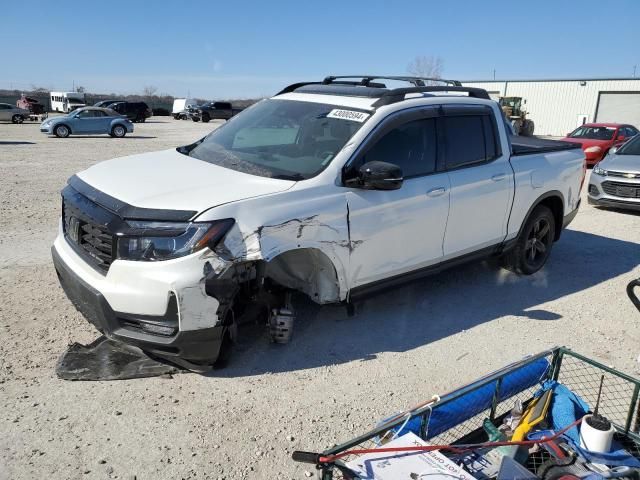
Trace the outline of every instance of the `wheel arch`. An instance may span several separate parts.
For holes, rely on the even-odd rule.
[[[559,190],[553,190],[547,192],[536,199],[527,212],[523,220],[518,233],[518,238],[521,234],[523,229],[533,212],[538,206],[543,205],[550,209],[554,216],[555,226],[555,241],[559,240],[562,231],[564,215],[564,208],[565,202],[564,195]]]
[[[343,280],[345,276],[343,267],[338,259],[319,248],[308,246],[307,247],[295,248],[280,252],[265,262],[265,277],[273,280],[282,286],[305,293],[310,299],[319,304],[336,303],[346,298],[346,287]]]

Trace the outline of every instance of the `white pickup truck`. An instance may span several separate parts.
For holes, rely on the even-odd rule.
[[[291,326],[290,292],[300,291],[319,304],[342,302],[350,308],[358,298],[465,261],[490,256],[502,256],[506,267],[523,274],[533,274],[545,264],[554,242],[577,213],[584,176],[584,153],[573,144],[509,136],[499,107],[484,90],[462,87],[455,83],[428,87],[422,79],[399,77],[328,77],[324,81],[291,85],[272,98],[257,103],[205,137],[188,146],[105,161],[73,176],[63,191],[60,230],[52,250],[54,264],[66,294],[87,319],[108,336],[192,368],[226,360],[239,323],[261,311],[277,339],[280,325]],[[381,81],[410,81],[407,88],[388,88]]]

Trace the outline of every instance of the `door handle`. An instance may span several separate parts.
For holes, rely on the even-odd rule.
[[[437,187],[427,191],[427,195],[432,197],[436,197],[441,195],[445,193],[446,191],[445,187]]]
[[[505,179],[506,175],[505,173],[500,173],[493,175],[491,178],[492,181],[496,182],[501,181]]]

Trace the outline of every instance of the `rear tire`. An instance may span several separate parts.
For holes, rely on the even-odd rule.
[[[126,134],[126,128],[122,125],[116,125],[112,128],[111,132],[111,136],[117,138],[123,138]]]
[[[540,270],[545,264],[550,255],[555,237],[555,219],[551,210],[547,207],[543,205],[539,205],[534,210],[526,222],[513,248],[503,256],[502,262],[504,268],[520,274],[530,275]]]
[[[12,118],[12,123],[17,124],[22,124],[24,120],[24,118],[23,116],[19,114],[15,114]]]
[[[56,137],[61,138],[67,138],[70,134],[71,133],[69,128],[65,125],[60,125],[56,126],[53,132]]]

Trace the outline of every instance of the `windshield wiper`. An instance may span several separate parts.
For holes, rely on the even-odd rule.
[[[307,178],[302,175],[298,173],[294,174],[281,174],[272,176],[271,178],[277,179],[288,180],[297,181],[304,180]]]

